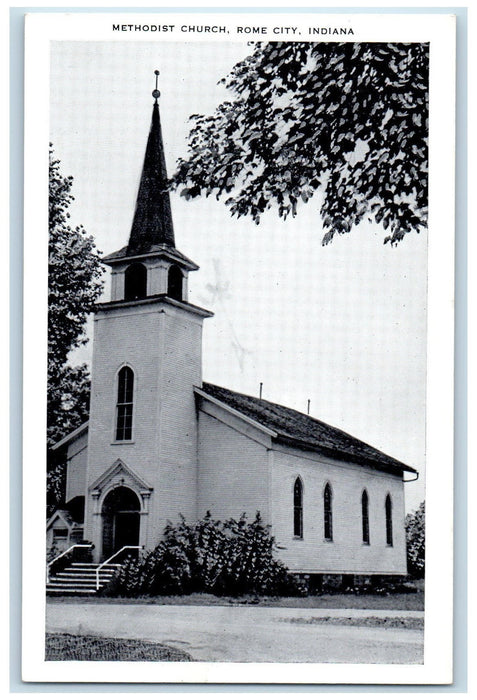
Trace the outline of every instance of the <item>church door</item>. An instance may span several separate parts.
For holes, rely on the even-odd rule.
[[[103,534],[102,539],[102,553],[103,559],[107,559],[123,547],[129,545],[137,546],[139,542],[140,516],[140,503],[138,497],[130,488],[120,486],[114,489],[106,496],[102,509]]]

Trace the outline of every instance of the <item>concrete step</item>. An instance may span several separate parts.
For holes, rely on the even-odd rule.
[[[96,569],[100,564],[93,562],[71,562],[68,567],[81,568]],[[104,568],[120,568],[123,564],[115,563],[106,564]]]
[[[95,587],[92,581],[72,580],[59,580],[55,578],[49,580],[48,586],[63,587],[69,587],[73,586],[81,588],[88,588]]]
[[[81,580],[68,579],[64,580],[52,579],[47,583],[46,588],[47,592],[64,590],[68,590],[73,588],[79,590],[90,590],[96,592],[96,581],[92,580],[83,581]],[[110,581],[100,581],[100,589],[104,587]]]
[[[118,573],[119,569],[110,570],[104,569],[99,570],[99,572],[95,569],[90,569],[86,570],[80,569],[65,568],[65,569],[58,571],[55,575],[64,574],[68,574],[74,576],[94,576],[98,573],[103,576],[108,576],[110,577],[115,575]]]
[[[96,595],[97,593],[96,589],[79,589],[75,587],[65,588],[58,589],[53,587],[47,586],[47,595],[53,595],[51,596],[60,595]]]
[[[87,573],[81,573],[77,574],[72,572],[58,572],[57,574],[50,576],[50,581],[56,581],[54,580],[63,581],[71,581],[75,580],[80,581],[95,581],[98,579],[106,582],[111,580],[114,576],[114,574],[102,574],[100,573],[98,577],[95,572]]]
[[[50,578],[50,582],[65,583],[72,583],[76,582],[81,583],[92,583],[96,584],[96,577],[92,575],[80,577],[71,575],[59,574],[58,575]],[[100,586],[110,582],[112,579],[112,577],[101,577],[100,575],[99,580]]]
[[[90,574],[95,573],[98,568],[97,566],[93,567],[76,567],[68,566],[59,570],[62,572],[65,572],[81,574]],[[101,573],[106,573],[112,575],[120,570],[122,566],[115,567],[111,567],[107,566],[102,568],[98,571]]]
[[[72,562],[57,574],[52,574],[46,588],[47,595],[93,595],[97,593],[96,587],[98,563],[92,562]],[[99,572],[99,579],[100,589],[109,583],[117,572],[121,569],[122,564],[116,563],[112,563],[104,566]]]
[[[97,572],[93,570],[89,571],[80,571],[64,570],[50,575],[50,579],[59,576],[66,576],[70,578],[77,578],[81,579],[90,578],[96,578]],[[99,578],[105,578],[110,579],[114,577],[117,573],[117,571],[110,572],[100,570],[102,571],[98,572]]]

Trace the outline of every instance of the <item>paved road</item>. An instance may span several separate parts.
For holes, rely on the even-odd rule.
[[[288,662],[385,663],[418,664],[423,662],[423,630],[390,629],[313,623],[310,618],[325,617],[423,617],[423,612],[304,609],[295,608],[143,605],[54,603],[50,601],[47,605],[46,631],[86,634],[90,633],[109,637],[132,638],[165,643],[188,652],[197,661],[242,662]]]

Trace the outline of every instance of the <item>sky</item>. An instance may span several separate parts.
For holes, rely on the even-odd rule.
[[[419,480],[406,486],[406,510],[414,510],[425,496],[426,293],[427,289],[427,235],[411,233],[395,248],[383,244],[384,230],[367,222],[323,247],[321,241],[323,233],[319,215],[320,197],[318,193],[293,218],[283,222],[273,210],[266,213],[258,226],[250,219],[233,219],[223,202],[212,198],[186,201],[176,193],[170,194],[177,248],[201,267],[190,275],[189,300],[214,312],[214,317],[204,321],[203,380],[256,396],[262,381],[264,398],[306,412],[309,399],[311,415],[348,432],[420,471]],[[220,102],[231,97],[218,81],[252,49],[245,43],[149,42],[52,42],[50,73],[50,137],[63,174],[74,176],[71,224],[82,224],[105,255],[123,246],[128,240],[152,111],[155,68],[159,69],[160,109],[168,173],[172,174],[176,159],[187,155],[188,116],[197,113],[211,113]],[[73,355],[75,362],[90,360],[91,342]],[[107,284],[103,300],[109,299]]]

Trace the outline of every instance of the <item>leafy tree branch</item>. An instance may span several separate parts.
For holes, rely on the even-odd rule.
[[[86,364],[73,367],[69,364],[69,353],[87,342],[85,327],[88,315],[92,312],[103,287],[101,262],[92,237],[87,235],[82,226],[71,227],[69,223],[69,207],[74,198],[71,192],[74,178],[61,175],[60,161],[55,159],[50,145],[49,184],[48,309],[48,355],[47,442],[48,448],[87,419],[89,399],[89,372]],[[48,468],[49,474],[48,492],[54,503],[61,501],[62,466],[49,450]]]
[[[320,212],[324,233],[323,244],[329,243],[336,234],[347,233],[365,218],[383,226],[386,232],[385,241],[395,245],[410,231],[420,231],[427,225],[428,121],[428,44],[338,43],[256,43],[252,54],[236,65],[223,82],[233,95],[232,99],[219,105],[211,116],[192,115],[187,158],[180,159],[172,183],[174,187],[184,186],[180,193],[187,199],[205,195],[224,199],[232,214],[238,217],[248,215],[258,224],[265,210],[275,207],[280,217],[295,216],[300,205],[308,202],[318,190],[323,196]]]

